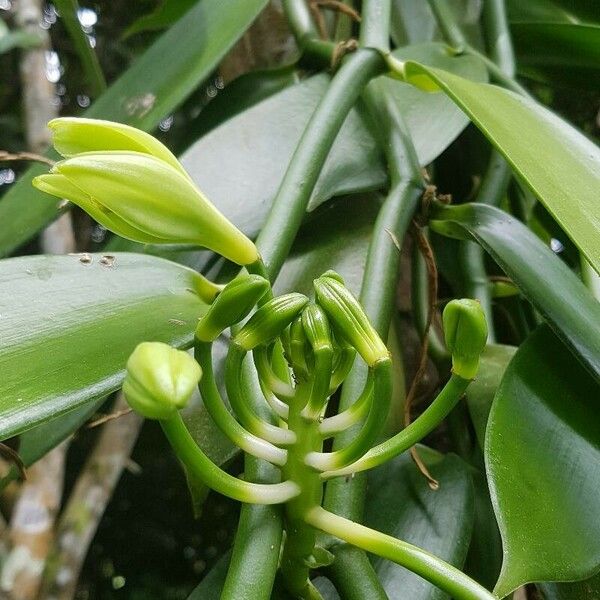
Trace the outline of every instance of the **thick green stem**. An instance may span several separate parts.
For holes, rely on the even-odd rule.
[[[290,481],[276,484],[260,484],[243,481],[229,474],[218,467],[203,453],[189,433],[179,413],[173,417],[160,422],[165,434],[178,457],[188,470],[196,477],[212,489],[222,494],[245,503],[264,504],[277,504],[286,502],[301,493],[298,485]]]
[[[344,518],[318,507],[311,510],[307,516],[307,522],[317,528],[346,542],[394,562],[421,576],[444,591],[457,600],[497,600],[492,594],[458,569],[422,549]]]
[[[391,0],[363,0],[361,19],[360,40],[361,47],[370,48],[375,48],[383,52],[389,52],[389,33],[391,10]]]
[[[305,58],[312,62],[328,66],[335,51],[335,44],[331,42],[319,39],[318,34],[312,20],[312,18],[305,0],[282,0],[282,6],[288,23]]]
[[[361,49],[348,57],[333,79],[326,93],[313,114],[306,128],[283,179],[266,222],[257,239],[257,244],[262,254],[269,275],[274,279],[285,261],[305,214],[308,203],[324,163],[338,133],[347,115],[365,86],[372,78],[384,72],[385,66],[382,56],[375,50]]]
[[[504,0],[484,0],[482,16],[483,26],[486,36],[486,44],[491,58],[500,69],[504,73],[510,78],[514,78],[516,69],[514,51],[512,45],[506,13],[505,4]]]
[[[296,433],[297,441],[289,450],[289,459],[283,470],[283,476],[297,482],[302,492],[295,499],[287,503],[285,507],[287,537],[281,564],[282,573],[288,589],[295,597],[310,598],[309,569],[306,562],[313,552],[316,536],[315,529],[304,521],[305,514],[316,506],[320,506],[322,495],[322,483],[317,473],[307,467],[304,461],[305,454],[321,450],[321,439],[317,432],[318,421],[306,419],[303,415],[303,409],[311,400],[311,396],[314,388],[312,382],[308,381],[298,386],[296,395],[290,402],[289,428]]]
[[[436,428],[455,406],[468,386],[470,381],[453,373],[450,379],[430,406],[414,421],[399,433],[371,449],[360,459],[347,467],[323,473],[322,478],[327,479],[371,469],[384,463],[407,450]]]

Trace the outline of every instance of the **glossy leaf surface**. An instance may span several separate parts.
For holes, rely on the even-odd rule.
[[[207,134],[182,155],[182,162],[196,183],[224,214],[248,235],[254,235],[259,231],[291,158],[312,112],[327,89],[329,76],[317,75],[274,95],[231,119]],[[348,116],[325,164],[308,208],[313,211],[318,205],[334,196],[380,188],[386,184],[387,178],[384,160],[362,110],[354,108]],[[464,115],[443,96],[429,95],[402,83],[390,81],[386,83],[394,95],[415,141],[420,162],[424,165],[432,161],[454,140],[467,124]],[[479,80],[486,77],[480,62],[469,57],[450,57],[442,44],[425,44],[404,49],[398,55],[436,65]]]
[[[600,597],[600,573],[588,579],[580,582],[564,583],[546,583],[539,586],[543,592],[545,600],[598,600]]]
[[[462,566],[467,553],[472,530],[474,503],[472,484],[466,464],[458,457],[450,454],[445,456],[421,446],[420,454],[432,474],[441,484],[437,492],[430,489],[426,480],[416,467],[408,453],[399,456],[369,473],[366,513],[366,525],[416,545],[457,566]],[[424,600],[448,598],[444,593],[416,575],[397,565],[384,559],[374,558],[374,566],[390,600]]]
[[[181,347],[189,345],[197,320],[207,307],[194,292],[200,277],[188,268],[153,257],[119,253],[109,265],[103,264],[101,255],[90,254],[91,264],[82,264],[80,256],[39,256],[2,260],[0,271],[0,309],[2,328],[0,343],[0,365],[3,375],[0,385],[0,439],[4,439],[85,403],[105,396],[120,387],[125,361],[140,341],[162,341]]]
[[[554,86],[566,86],[571,85],[575,87],[597,89],[600,76],[600,26],[568,23],[553,23],[520,22],[511,24],[511,31],[519,61],[519,71],[524,75]]]
[[[485,448],[486,466],[492,499],[503,539],[504,561],[496,592],[503,597],[522,584],[533,581],[566,581],[586,578],[595,573],[600,565],[600,500],[598,494],[600,483],[600,422],[597,417],[597,401],[600,396],[600,387],[545,324],[537,329],[519,349],[507,370],[494,400],[488,424]]]
[[[515,171],[544,205],[587,258],[596,271],[600,271],[600,216],[598,194],[600,183],[600,148],[559,117],[534,101],[497,86],[473,82],[445,71],[430,68],[414,63],[406,63],[407,78],[414,83],[431,89],[440,88],[457,103],[506,159]]]
[[[483,449],[488,418],[493,399],[506,369],[516,350],[514,346],[494,344],[487,346],[481,357],[479,370],[475,379],[468,387],[465,394],[469,411],[479,445]]]
[[[437,207],[432,214],[431,227],[443,234],[463,239],[474,239],[485,249],[548,321],[555,331],[596,377],[600,379],[600,305],[571,270],[527,228],[517,220],[495,207],[476,203],[450,207]]]
[[[117,80],[98,99],[84,114],[85,117],[106,119],[126,123],[145,130],[151,130],[189,95],[199,83],[206,79],[224,55],[243,33],[266,4],[268,0],[231,0],[224,5],[220,0],[202,0],[187,13],[185,19],[177,23],[164,34]],[[31,185],[32,178],[48,170],[48,166],[36,164],[27,170],[0,201],[0,222],[4,224],[0,229],[0,256],[5,256],[34,235],[43,227],[58,216],[57,200],[34,189]],[[53,152],[52,158],[59,158]]]
[[[99,406],[104,402],[103,398],[84,404],[73,410],[52,419],[24,432],[19,437],[18,454],[26,469],[70,436],[86,422],[94,413]],[[0,491],[9,483],[18,478],[19,474],[15,466],[11,466],[6,475],[0,479]]]

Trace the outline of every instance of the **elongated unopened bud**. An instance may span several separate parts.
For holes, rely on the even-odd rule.
[[[68,158],[55,164],[49,173],[34,178],[33,185],[44,192],[69,200],[90,214],[97,222],[120,236],[142,243],[163,244],[193,244],[206,247],[241,265],[252,264],[258,260],[258,252],[255,245],[221,213],[195,185],[180,163],[166,147],[147,133],[119,123],[89,119],[65,118],[50,122],[57,150]]]
[[[452,369],[454,373],[465,379],[470,379],[474,378],[479,367],[480,356],[485,347],[488,333],[486,320],[482,307],[478,301],[470,299],[459,299],[448,302],[443,313],[443,325],[446,344],[452,356]]]
[[[269,288],[269,281],[258,275],[241,275],[230,282],[219,294],[205,315],[200,319],[196,331],[196,337],[200,340],[206,342],[212,342],[226,329],[244,319],[261,298],[265,295]]]
[[[52,142],[58,153],[67,158],[86,152],[113,151],[132,151],[151,155],[171,165],[187,176],[185,171],[177,159],[166,146],[153,136],[139,129],[117,122],[96,119],[69,117],[60,117],[52,120],[47,124],[52,133]]]
[[[357,351],[370,367],[379,360],[389,356],[388,350],[356,299],[346,287],[336,279],[326,276],[322,276],[314,281],[314,286],[318,303],[325,311],[334,327],[336,334],[349,342]]]
[[[125,379],[123,385],[123,392],[130,406],[144,417],[152,419],[167,419],[173,416],[176,411],[185,407],[198,383],[202,374],[201,368],[195,360],[187,353],[160,342],[143,342],[137,346],[127,362]]]
[[[302,310],[308,301],[307,297],[298,293],[291,293],[273,299],[261,306],[233,339],[233,342],[248,351],[259,345],[268,343],[275,339],[294,319]]]
[[[314,352],[320,349],[326,348],[332,351],[333,349],[330,327],[326,314],[317,304],[310,304],[304,308],[302,315],[302,325],[308,341]]]

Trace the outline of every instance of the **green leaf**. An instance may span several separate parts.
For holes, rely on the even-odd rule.
[[[79,256],[40,256],[9,259],[0,262],[0,311],[3,335],[0,341],[0,369],[3,374],[0,384],[0,440],[15,435],[49,419],[107,395],[120,387],[126,359],[140,341],[163,341],[179,347],[189,346],[198,317],[204,313],[206,306],[195,293],[201,277],[185,267],[154,257],[131,254],[115,254],[113,266],[107,266],[100,255],[90,254],[91,264],[84,264]]]
[[[600,22],[600,11],[597,3],[586,0],[528,0],[526,3],[521,0],[507,0],[507,11],[510,22],[527,21],[535,21],[565,23],[578,23],[583,21],[596,22]]]
[[[485,434],[489,414],[494,396],[506,369],[516,350],[514,346],[494,344],[487,346],[481,357],[479,372],[474,380],[468,387],[466,392],[467,404],[478,442],[482,450],[484,446]]]
[[[381,197],[375,194],[366,194],[341,199],[315,212],[303,226],[281,271],[274,285],[275,295],[296,291],[308,295],[314,294],[313,280],[329,269],[335,270],[344,278],[345,284],[356,296],[360,292],[367,252],[373,228],[381,203]]]
[[[511,24],[511,32],[518,58],[519,72],[524,76],[556,86],[561,86],[597,89],[600,76],[600,26],[566,23],[543,23],[520,22]]]
[[[590,577],[600,568],[600,522],[597,517],[600,510],[600,422],[597,417],[597,401],[600,396],[600,387],[547,326],[541,326],[522,345],[509,365],[493,403],[488,425],[485,449],[486,465],[491,494],[503,541],[504,563],[495,591],[502,598],[521,585],[533,581],[570,581]]]
[[[203,137],[182,155],[182,162],[198,186],[225,215],[248,235],[255,235],[260,228],[310,116],[329,84],[329,76],[322,74],[285,89],[229,120]],[[348,116],[325,164],[309,205],[309,212],[334,196],[381,188],[387,184],[387,170],[385,162],[361,109],[353,109]],[[414,140],[421,165],[429,164],[463,131],[468,121],[446,98],[424,93],[402,83],[389,81],[389,85],[399,105]],[[422,60],[428,64],[438,65],[476,79],[485,79],[485,72],[480,61],[471,57],[451,57],[443,44],[425,44],[402,49],[397,56]]]
[[[71,435],[85,423],[106,399],[102,398],[94,402],[87,403],[75,409],[41,424],[23,433],[19,438],[18,453],[25,467],[29,467]],[[17,478],[19,474],[15,467],[11,466],[9,472],[0,479],[0,490],[4,489],[6,485]]]
[[[138,18],[128,27],[123,35],[123,39],[144,31],[150,31],[163,29],[168,27],[180,19],[198,0],[162,0],[162,2],[151,12]]]
[[[101,94],[106,88],[106,82],[94,48],[91,45],[87,35],[83,29],[78,17],[79,5],[77,0],[55,0],[55,5],[71,39],[71,41],[81,63],[88,84],[93,91],[94,96]]]
[[[147,131],[156,127],[160,120],[176,108],[214,69],[225,54],[239,38],[266,4],[268,0],[228,0],[225,9],[221,0],[202,0],[187,13],[186,17],[168,30],[84,113],[85,117],[106,119],[126,123]],[[13,185],[0,201],[0,222],[11,225],[0,228],[0,256],[5,256],[29,239],[59,215],[56,199],[33,189],[31,183],[33,177],[48,170],[46,165],[34,165]],[[57,158],[56,153],[50,153],[51,158]]]
[[[600,597],[600,573],[588,579],[583,581],[571,583],[546,583],[539,585],[543,593],[545,600],[598,600]]]
[[[299,83],[299,73],[295,64],[274,69],[256,70],[243,74],[227,84],[223,90],[201,110],[198,116],[190,121],[186,128],[190,131],[184,132],[181,148],[186,148],[210,131],[229,119],[290,86]]]
[[[516,172],[545,206],[587,258],[596,271],[600,271],[600,216],[597,190],[600,185],[600,149],[566,122],[536,102],[494,85],[474,82],[444,71],[408,62],[405,66],[407,79],[416,85],[425,86],[431,89],[439,87],[461,107],[474,123],[503,155]]]
[[[453,207],[436,207],[432,213],[430,225],[436,232],[462,239],[474,239],[485,249],[548,321],[557,334],[578,357],[594,376],[600,379],[600,305],[575,275],[553,252],[519,221],[497,208],[481,204],[465,204]]]
[[[423,548],[456,566],[461,567],[466,557],[472,530],[474,503],[472,485],[467,465],[455,455],[442,455],[421,445],[420,450],[421,456],[433,475],[441,483],[438,491],[432,491],[407,452],[369,473],[369,479],[365,519],[368,526]],[[378,575],[390,600],[439,600],[448,596],[418,576],[391,562],[376,557],[373,562]]]

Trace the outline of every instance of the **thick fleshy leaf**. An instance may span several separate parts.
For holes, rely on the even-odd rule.
[[[545,600],[598,600],[600,597],[600,573],[584,581],[569,583],[546,583],[539,585],[542,591]]]
[[[574,86],[580,88],[597,89],[600,76],[600,26],[568,23],[552,23],[518,22],[511,24],[511,32],[518,58],[519,72],[525,76],[556,86]]]
[[[9,259],[0,262],[0,310],[2,329],[0,344],[0,368],[3,374],[0,384],[0,440],[19,433],[60,414],[105,396],[120,387],[126,359],[140,341],[163,341],[178,347],[189,346],[199,316],[207,309],[195,291],[201,283],[200,276],[185,267],[154,257],[131,254],[120,254],[110,257],[90,254],[79,256],[40,256]]]
[[[487,346],[481,357],[479,370],[475,379],[469,386],[465,394],[470,415],[472,420],[479,445],[483,449],[488,418],[494,396],[506,369],[516,350],[514,346],[494,344]]]
[[[24,432],[19,438],[18,454],[25,467],[29,467],[71,435],[85,423],[99,406],[105,401],[104,397],[98,400],[87,403],[73,410],[52,419]],[[19,476],[18,470],[12,465],[7,474],[0,479],[0,490]]]
[[[356,295],[360,292],[367,252],[374,223],[381,204],[381,197],[375,194],[342,198],[312,215],[299,232],[293,247],[274,285],[275,295],[295,291],[308,295],[314,294],[313,280],[331,268],[344,278],[346,287]]]
[[[436,207],[432,213],[431,227],[440,233],[461,239],[473,239],[483,246],[498,264],[542,314],[561,338],[595,376],[600,380],[600,305],[571,270],[525,226],[513,217],[494,207],[481,204],[466,204],[453,207]]]
[[[486,436],[485,453],[487,472],[492,499],[503,539],[504,559],[502,570],[495,590],[501,598],[524,583],[535,581],[570,581],[590,577],[600,568],[600,522],[597,517],[600,511],[600,422],[597,417],[597,401],[600,396],[600,386],[579,363],[545,324],[537,329],[519,349],[507,369],[492,406]]]
[[[198,0],[162,0],[158,6],[153,11],[138,18],[128,27],[123,36],[125,38],[144,31],[151,31],[163,29],[171,25],[181,18]]]
[[[499,151],[531,190],[542,202],[596,270],[600,272],[600,217],[598,191],[600,184],[600,148],[556,115],[534,101],[497,86],[470,81],[448,72],[410,62],[405,65],[406,78],[415,85],[431,89],[441,89],[458,104]]]
[[[437,492],[430,489],[426,480],[418,470],[408,453],[403,454],[369,473],[368,492],[366,506],[366,524],[373,528],[421,547],[452,564],[461,567],[467,554],[473,523],[474,503],[472,485],[467,465],[458,457],[450,454],[445,456],[421,446],[420,454],[432,474],[441,484]],[[441,600],[449,597],[432,585],[404,568],[383,559],[374,558],[374,566],[390,600]]]
[[[325,75],[317,75],[270,97],[212,130],[182,155],[182,162],[198,186],[225,215],[248,235],[253,236],[259,231],[294,151],[312,112],[327,89],[329,78]],[[380,188],[388,182],[385,162],[361,109],[353,109],[348,116],[325,164],[309,206],[310,211],[333,196]],[[435,159],[459,134],[467,124],[465,117],[443,96],[428,95],[401,82],[386,82],[396,99],[415,141],[420,162],[424,165]],[[418,60],[454,71],[466,77],[483,80],[486,75],[481,63],[471,57],[451,57],[443,44],[423,44],[402,49],[397,56]]]
[[[126,123],[147,131],[156,127],[160,120],[173,110],[211,73],[228,50],[240,37],[266,4],[268,0],[230,0],[224,5],[221,0],[202,0],[187,13],[185,17],[166,32],[84,113],[85,117],[111,120]],[[33,189],[31,183],[33,177],[47,171],[47,165],[36,165],[29,168],[0,201],[0,256],[5,256],[32,237],[43,227],[59,215],[56,200]],[[58,159],[56,153],[51,153],[51,158]]]
[[[421,0],[392,0],[391,23],[391,36],[398,47],[416,43],[432,41],[443,41],[444,37],[440,31],[429,2]],[[483,43],[480,26],[481,4],[480,0],[454,0],[448,3],[448,8],[452,17],[473,47],[483,48]]]
[[[600,11],[597,3],[586,0],[529,0],[525,3],[521,0],[507,0],[506,4],[508,16],[511,22],[533,21],[563,23],[600,22]]]
[[[91,44],[89,36],[84,30],[78,16],[79,10],[79,5],[77,0],[56,0],[54,4],[69,35],[74,49],[77,54],[82,67],[87,84],[92,91],[94,97],[98,95],[106,89],[106,82],[95,49]]]

